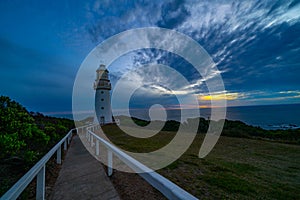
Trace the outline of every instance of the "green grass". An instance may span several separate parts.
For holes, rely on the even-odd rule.
[[[198,158],[198,153],[204,137],[205,136],[199,133],[190,147],[179,159],[163,169],[157,171],[166,177],[197,197],[203,199],[300,199],[300,146],[253,139],[230,137],[221,136],[217,144],[211,153],[203,159]],[[160,148],[167,144],[171,141],[175,134],[174,132],[162,132],[148,139],[139,139],[131,137],[123,133],[114,126],[105,126],[104,130],[106,134],[115,144],[124,149],[134,152],[149,152]]]
[[[236,193],[247,194],[251,192],[251,193],[255,193],[255,185],[243,179],[238,177],[233,174],[226,172],[221,172],[223,173],[218,173],[218,175],[205,176],[204,179],[207,182],[212,186],[220,188],[224,190],[228,193]]]

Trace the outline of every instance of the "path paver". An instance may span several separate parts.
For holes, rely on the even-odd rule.
[[[90,154],[86,149],[82,143],[78,135],[74,136],[62,166],[62,168],[56,181],[53,192],[50,198],[52,200],[58,200],[62,199],[65,200],[88,199],[92,200],[94,199],[109,200],[107,199],[116,200],[120,200],[119,196],[104,170],[102,164],[92,156]]]

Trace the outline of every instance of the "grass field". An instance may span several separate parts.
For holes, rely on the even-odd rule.
[[[217,144],[211,153],[203,159],[198,158],[199,149],[203,141],[204,135],[198,134],[189,149],[176,161],[158,172],[197,197],[204,199],[300,199],[300,146],[253,139],[226,137],[221,136]],[[113,125],[103,127],[107,136],[118,146],[124,149],[134,152],[149,152],[162,147],[168,143],[174,136],[175,132],[162,132],[148,139],[139,139],[131,137],[123,133]]]

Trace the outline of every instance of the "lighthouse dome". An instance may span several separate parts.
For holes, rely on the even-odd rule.
[[[98,67],[97,72],[100,71],[107,71],[106,66],[104,64],[100,64],[99,69]]]

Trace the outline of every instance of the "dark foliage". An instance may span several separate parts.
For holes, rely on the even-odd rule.
[[[134,122],[138,125],[144,127],[142,126],[146,126],[151,122],[149,121],[148,121],[140,119],[133,117],[131,117]]]
[[[62,137],[66,135],[66,134],[70,129],[74,128],[74,124],[73,120],[63,118],[59,118],[47,116],[42,115],[44,114],[39,113],[35,113],[31,112],[31,114],[33,117],[39,129],[43,130],[48,136],[50,136],[49,146],[52,146],[56,144]]]
[[[29,169],[57,143],[60,139],[66,135],[68,131],[74,127],[74,124],[72,120],[45,116],[40,113],[28,112],[23,106],[16,102],[5,96],[0,96],[0,170],[0,196],[8,189],[9,189],[16,180]]]
[[[35,161],[41,155],[48,143],[51,138],[41,130],[36,125],[33,117],[29,114],[27,110],[18,103],[9,99],[8,97],[1,96],[0,99],[0,150],[1,148],[0,158],[1,162],[12,160],[22,160],[26,164],[30,164]]]

